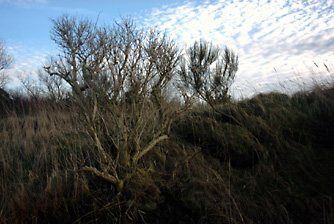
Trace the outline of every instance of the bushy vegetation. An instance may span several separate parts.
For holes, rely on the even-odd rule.
[[[0,90],[0,186],[1,190],[0,211],[0,223],[334,223],[333,157],[334,153],[334,87],[316,87],[310,92],[299,92],[291,96],[276,92],[258,95],[250,99],[234,101],[230,98],[229,91],[238,67],[238,57],[226,47],[223,51],[202,40],[196,43],[182,56],[174,41],[155,29],[137,29],[133,20],[126,19],[110,27],[97,27],[94,23],[65,15],[53,21],[52,39],[56,42],[61,50],[59,56],[50,60],[40,75],[49,92],[48,96],[41,96],[29,85],[24,85],[33,94],[29,97]],[[70,87],[65,93],[64,86]]]
[[[333,223],[333,179],[334,169],[333,158],[334,88],[316,88],[310,92],[300,92],[290,96],[279,93],[259,94],[251,99],[225,104],[218,109],[236,118],[242,125],[236,124],[207,106],[199,106],[185,113],[174,122],[170,139],[158,144],[155,149],[143,157],[136,172],[129,180],[120,194],[108,182],[91,173],[83,172],[82,167],[88,164],[95,167],[97,154],[95,145],[84,127],[85,123],[80,118],[80,108],[65,102],[52,102],[45,100],[25,100],[26,108],[9,108],[0,120],[1,195],[1,223],[130,223],[134,222],[145,223]],[[107,139],[102,139],[104,145],[109,144]]]

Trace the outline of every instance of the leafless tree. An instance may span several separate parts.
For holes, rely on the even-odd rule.
[[[40,97],[41,89],[41,87],[31,76],[27,75],[23,75],[19,77],[18,77],[22,85],[22,90],[25,95],[32,99],[36,99]]]
[[[65,98],[68,91],[69,91],[68,87],[65,82],[61,77],[57,76],[51,76],[48,74],[43,70],[39,70],[38,73],[38,79],[42,86],[46,88],[44,91],[47,96],[53,100],[57,102]]]
[[[189,102],[185,101],[181,107],[171,107],[165,98],[163,93],[176,73],[179,60],[179,52],[175,43],[166,35],[154,29],[138,29],[133,19],[127,18],[123,19],[112,26],[99,26],[88,20],[64,15],[52,21],[53,25],[51,36],[61,51],[60,56],[51,60],[49,65],[45,66],[45,71],[50,75],[59,77],[68,83],[71,87],[73,95],[81,107],[86,120],[86,126],[96,145],[99,167],[85,166],[82,170],[93,172],[98,176],[112,183],[118,191],[122,190],[124,184],[138,168],[138,164],[142,157],[154,148],[160,142],[169,138],[172,120],[189,107]],[[109,145],[104,144],[101,138],[109,140]]]
[[[9,68],[9,67],[12,63],[12,59],[8,54],[5,48],[5,45],[3,41],[0,41],[0,88],[4,88],[8,80],[8,76],[4,73],[3,72],[2,70]]]
[[[0,72],[0,88],[3,89],[4,89],[7,84],[9,78],[8,75],[3,72]]]

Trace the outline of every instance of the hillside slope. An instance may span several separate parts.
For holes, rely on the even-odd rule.
[[[75,107],[56,105],[52,102],[40,100],[24,101],[24,108],[36,108],[20,111],[23,107],[12,107],[1,113],[0,128],[0,223],[255,223],[334,223],[334,162],[334,88],[316,88],[310,92],[302,92],[289,96],[279,93],[260,94],[250,99],[222,105],[219,110],[235,118],[238,124],[205,106],[199,106],[181,116],[173,123],[171,139],[160,144],[143,158],[135,174],[126,185],[123,193],[117,193],[109,183],[89,173],[80,171],[85,164],[96,164],[95,146],[88,135],[84,130],[80,115]],[[108,145],[108,139],[102,139],[104,145]],[[2,108],[8,104],[8,97]]]

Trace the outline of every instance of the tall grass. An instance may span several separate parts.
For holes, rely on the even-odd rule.
[[[332,160],[334,153],[334,87],[315,87],[312,91],[299,92],[291,96],[280,93],[259,94],[253,98],[223,105],[218,109],[236,118],[240,124],[226,118],[203,104],[184,114],[173,123],[171,140],[158,144],[157,148],[143,157],[138,166],[137,173],[129,180],[122,193],[117,193],[109,183],[87,172],[80,172],[84,165],[94,165],[98,158],[96,147],[83,126],[79,113],[75,106],[67,107],[53,102],[41,100],[26,100],[23,107],[15,106],[7,109],[0,119],[0,223],[334,223],[334,191],[333,187],[334,167]],[[108,146],[108,139],[102,137],[103,144]]]
[[[234,198],[239,207],[245,221],[259,223],[328,223],[327,219],[321,217],[331,217],[334,213],[329,205],[328,210],[323,210],[323,204],[330,203],[333,198],[332,182],[334,171],[334,165],[329,158],[333,158],[334,140],[333,124],[334,118],[333,113],[334,105],[333,96],[334,88],[316,88],[309,92],[300,92],[290,96],[279,93],[260,94],[250,99],[235,103],[228,104],[221,108],[223,112],[231,115],[243,125],[234,124],[213,111],[200,109],[189,114],[182,118],[176,126],[177,131],[179,136],[183,136],[182,140],[186,141],[201,147],[206,158],[218,158],[222,164],[231,163],[232,167],[229,173],[233,179],[231,186]]]

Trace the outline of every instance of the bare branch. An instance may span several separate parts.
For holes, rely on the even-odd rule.
[[[13,61],[10,55],[8,55],[7,51],[6,51],[4,42],[0,41],[0,88],[4,88],[5,87],[7,83],[9,78],[2,70],[9,68]]]
[[[8,54],[5,48],[5,46],[4,42],[0,41],[0,71],[4,69],[10,68],[9,67],[12,63],[12,59]]]
[[[133,162],[136,163],[137,163],[140,158],[146,154],[151,150],[152,150],[155,145],[160,142],[164,140],[168,139],[168,135],[163,135],[159,137],[155,139],[154,139],[148,144],[146,148],[143,149],[143,150],[133,157]]]

